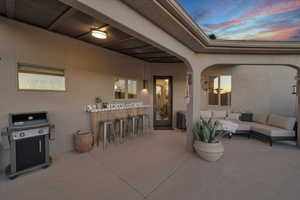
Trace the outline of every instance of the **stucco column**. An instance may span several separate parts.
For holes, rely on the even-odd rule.
[[[198,120],[199,120],[200,104],[200,94],[201,90],[200,79],[201,71],[198,69],[194,69],[192,73],[192,78],[190,88],[190,95],[191,97],[190,102],[187,106],[187,135],[186,148],[187,150],[192,152],[193,150],[193,135],[192,131],[194,123]]]
[[[300,147],[300,78],[299,80],[300,76],[300,71],[298,68],[297,77],[297,98],[298,96],[297,101],[298,101],[297,110],[297,115],[296,113],[297,117],[298,127],[297,131],[298,133],[297,146]]]

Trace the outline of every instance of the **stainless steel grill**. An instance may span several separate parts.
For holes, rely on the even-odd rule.
[[[9,126],[5,134],[8,138],[10,145],[10,165],[6,169],[6,174],[11,180],[19,175],[36,169],[50,167],[51,161],[49,154],[49,138],[54,139],[53,135],[53,131],[49,131],[55,127],[49,123],[48,118],[47,112],[38,112],[34,113],[9,114]]]

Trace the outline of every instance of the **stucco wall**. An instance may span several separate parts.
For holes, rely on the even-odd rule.
[[[51,143],[51,153],[54,154],[71,150],[72,148],[72,134],[78,130],[85,130],[90,129],[89,115],[84,110],[84,104],[94,103],[95,96],[101,96],[105,102],[113,102],[113,84],[114,78],[119,77],[129,78],[138,80],[139,89],[141,89],[144,76],[152,81],[152,75],[171,75],[174,79],[174,111],[181,110],[185,108],[183,101],[185,82],[185,68],[184,64],[164,64],[146,63],[140,60],[110,51],[76,40],[11,20],[0,18],[0,55],[1,59],[0,64],[0,128],[8,126],[8,113],[40,111],[44,110],[49,112],[49,117],[52,123],[56,125],[56,140]],[[67,92],[41,92],[17,91],[17,76],[16,71],[18,62],[65,69],[67,88]],[[142,101],[147,104],[152,104],[152,85],[149,86],[150,91],[148,95],[142,94],[139,92],[138,99],[132,101]],[[0,170],[8,160],[7,150],[0,150]]]
[[[185,83],[186,77],[187,68],[185,64],[165,64],[161,63],[163,64],[152,64],[149,69],[150,71],[149,75],[150,75],[149,79],[153,80],[153,76],[157,75],[158,76],[172,76],[173,80],[173,124],[172,124],[175,129],[176,125],[176,113],[179,111],[186,111],[187,107],[184,101],[186,82]],[[153,97],[152,99],[153,91],[153,86],[152,84],[150,85],[151,91],[150,96],[151,104],[153,104]]]
[[[240,65],[242,66],[226,67],[219,66],[207,68],[202,74],[202,76],[217,75],[232,75],[232,103],[231,107],[208,106],[207,98],[208,100],[207,93],[202,101],[202,108],[207,109],[227,109],[236,112],[253,112],[270,114],[268,113],[290,116],[296,116],[296,112],[297,96],[292,94],[292,86],[296,84],[295,77],[297,74],[297,70],[283,66],[272,66]]]

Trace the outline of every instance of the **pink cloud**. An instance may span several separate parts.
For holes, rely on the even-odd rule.
[[[241,18],[233,20],[223,23],[217,24],[210,24],[206,25],[207,28],[215,30],[218,29],[220,29],[228,27],[239,24],[248,20],[248,18]]]
[[[205,26],[208,28],[214,30],[225,28],[235,25],[237,25],[257,17],[269,16],[273,15],[287,12],[295,10],[300,9],[300,0],[285,0],[287,1],[279,0],[268,0],[263,3],[265,4],[257,4],[253,7],[248,10],[244,13],[244,17],[232,20],[224,23],[216,24],[209,24]]]
[[[275,40],[282,41],[287,40],[295,36],[297,36],[300,30],[300,27],[291,27],[287,28],[275,28],[259,32],[254,35],[247,36],[247,37],[243,39],[249,40]]]
[[[261,16],[269,16],[271,15],[283,13],[299,9],[300,7],[300,0],[284,0],[278,1],[271,0],[267,1],[263,4],[258,4],[253,8],[245,12],[246,19],[247,18],[251,18]]]

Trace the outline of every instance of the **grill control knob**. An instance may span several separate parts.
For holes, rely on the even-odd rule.
[[[24,131],[23,133],[22,131],[20,134],[20,137],[24,137],[25,135]]]
[[[38,132],[39,134],[43,134],[44,132],[43,128],[42,130],[41,128]]]

